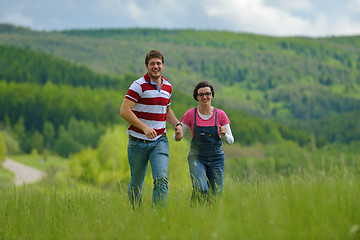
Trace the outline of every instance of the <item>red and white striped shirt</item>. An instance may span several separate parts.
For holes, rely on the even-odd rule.
[[[132,110],[137,117],[143,122],[150,127],[157,131],[157,137],[152,139],[148,139],[142,130],[132,125],[128,128],[127,133],[134,137],[147,140],[157,140],[166,130],[166,116],[167,108],[171,103],[172,85],[162,76],[163,83],[160,89],[158,87],[151,79],[147,72],[143,77],[133,82],[128,91],[125,98],[136,103],[135,104]]]

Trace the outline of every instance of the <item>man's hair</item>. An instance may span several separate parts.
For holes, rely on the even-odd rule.
[[[214,96],[214,89],[212,85],[207,81],[201,81],[203,82],[199,82],[195,87],[193,93],[193,98],[197,101],[198,101],[197,97],[198,95],[198,91],[200,88],[209,87],[211,90],[213,98]]]
[[[163,64],[164,64],[164,57],[163,55],[160,51],[156,50],[151,50],[146,54],[145,61],[145,65],[147,66],[149,61],[151,60],[149,59],[156,58],[161,59]]]

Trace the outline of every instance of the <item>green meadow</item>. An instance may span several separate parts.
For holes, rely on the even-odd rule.
[[[45,180],[39,183],[17,187],[11,186],[1,187],[0,204],[0,239],[360,239],[360,176],[350,167],[336,167],[329,171],[298,171],[287,176],[277,175],[266,177],[258,174],[247,178],[234,178],[226,177],[222,199],[214,203],[190,207],[191,179],[180,184],[170,182],[167,208],[151,208],[152,185],[147,182],[144,186],[142,207],[133,210],[128,201],[126,192],[127,184],[120,182],[101,187],[97,187],[70,179],[58,184]]]

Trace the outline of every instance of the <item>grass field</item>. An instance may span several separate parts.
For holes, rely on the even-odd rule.
[[[67,164],[67,159],[62,157],[56,156],[50,156],[44,157],[38,154],[28,154],[24,155],[19,155],[11,156],[10,158],[16,161],[24,164],[44,171],[48,171],[54,168],[62,169],[66,168]]]
[[[143,204],[140,209],[133,210],[129,205],[126,193],[126,184],[116,184],[102,188],[84,185],[71,180],[64,184],[50,184],[46,181],[39,184],[17,187],[2,187],[0,198],[0,239],[277,239],[360,239],[360,176],[348,168],[338,168],[329,173],[323,171],[313,172],[300,172],[287,176],[275,176],[271,177],[253,176],[248,179],[225,179],[223,198],[214,205],[194,206],[190,208],[189,201],[191,190],[190,181],[181,186],[170,183],[168,205],[165,209],[151,209],[151,186],[144,185]]]

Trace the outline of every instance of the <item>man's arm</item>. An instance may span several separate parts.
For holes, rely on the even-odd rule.
[[[167,107],[166,121],[173,125],[175,127],[176,127],[176,123],[177,124],[180,122],[176,117],[174,113],[170,107],[171,106]]]
[[[181,125],[175,126],[180,122],[176,117],[174,113],[171,109],[170,107],[171,106],[167,107],[166,121],[173,125],[175,128],[175,139],[179,141],[180,140],[183,138],[183,133]]]
[[[124,119],[132,125],[142,130],[146,136],[150,139],[151,139],[157,136],[157,135],[156,131],[148,126],[140,120],[137,117],[133,112],[132,110],[133,106],[134,108],[135,102],[129,100],[125,98],[120,109],[120,116],[124,118]]]

